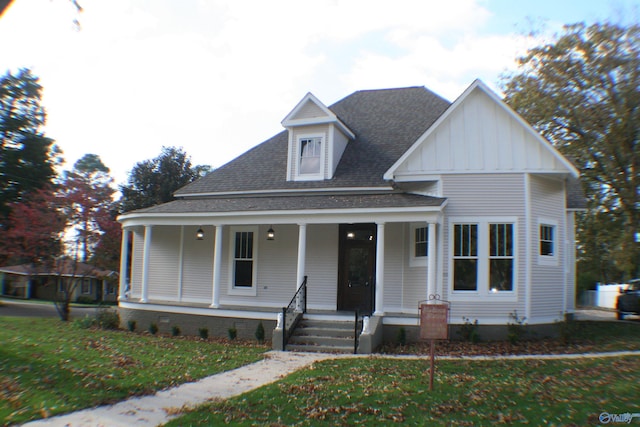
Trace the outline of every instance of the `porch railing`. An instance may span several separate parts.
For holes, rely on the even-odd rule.
[[[303,315],[307,310],[307,276],[304,276],[304,280],[298,289],[287,307],[283,307],[282,312],[282,324],[283,330],[282,351],[285,351],[289,339]]]

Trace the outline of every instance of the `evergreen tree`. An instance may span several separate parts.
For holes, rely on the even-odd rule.
[[[56,174],[54,169],[61,161],[60,152],[52,139],[45,136],[42,129],[45,123],[45,111],[41,103],[41,87],[37,78],[27,69],[21,69],[15,75],[10,72],[0,78],[0,233],[9,227],[7,221],[12,203],[21,201],[24,196],[32,191],[50,186]]]

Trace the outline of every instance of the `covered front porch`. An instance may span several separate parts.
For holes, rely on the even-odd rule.
[[[372,318],[417,316],[418,302],[437,292],[441,282],[436,271],[442,271],[441,223],[444,200],[404,194],[399,206],[386,206],[373,209],[333,209],[244,213],[148,213],[130,214],[123,219],[120,300],[121,308],[132,311],[183,314],[231,319],[254,319],[274,322],[307,277],[307,313],[334,319],[352,317],[355,311]],[[429,206],[407,206],[407,196],[414,202],[419,201]]]

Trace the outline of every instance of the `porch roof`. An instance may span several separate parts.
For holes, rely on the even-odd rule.
[[[199,198],[181,199],[144,209],[138,210],[122,216],[122,220],[132,214],[138,214],[142,216],[146,214],[174,214],[251,212],[290,211],[352,209],[372,210],[387,208],[436,208],[444,206],[447,199],[443,198],[396,192],[391,192],[383,194],[297,195],[257,196],[251,197],[208,198]]]
[[[118,273],[110,270],[106,270],[84,263],[75,261],[68,259],[64,259],[56,262],[49,266],[43,265],[35,265],[25,264],[0,267],[0,273],[3,273],[26,276],[51,276],[74,277],[99,278],[115,275]]]

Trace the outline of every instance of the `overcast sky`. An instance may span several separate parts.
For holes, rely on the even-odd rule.
[[[414,0],[379,1],[375,0],[270,1],[258,0],[78,0],[85,10],[79,15],[68,0],[16,0],[0,19],[0,74],[29,66],[44,86],[44,105],[48,113],[46,132],[63,149],[66,169],[87,152],[99,155],[118,183],[124,182],[135,163],[158,155],[162,146],[182,146],[195,163],[217,167],[282,130],[281,121],[307,92],[311,92],[328,106],[357,90],[424,85],[452,102],[477,77],[495,89],[502,73],[515,69],[515,57],[559,32],[563,24],[579,22],[639,22],[640,0]],[[533,29],[544,30],[537,38],[525,36]],[[81,30],[74,29],[73,19],[79,18]]]

